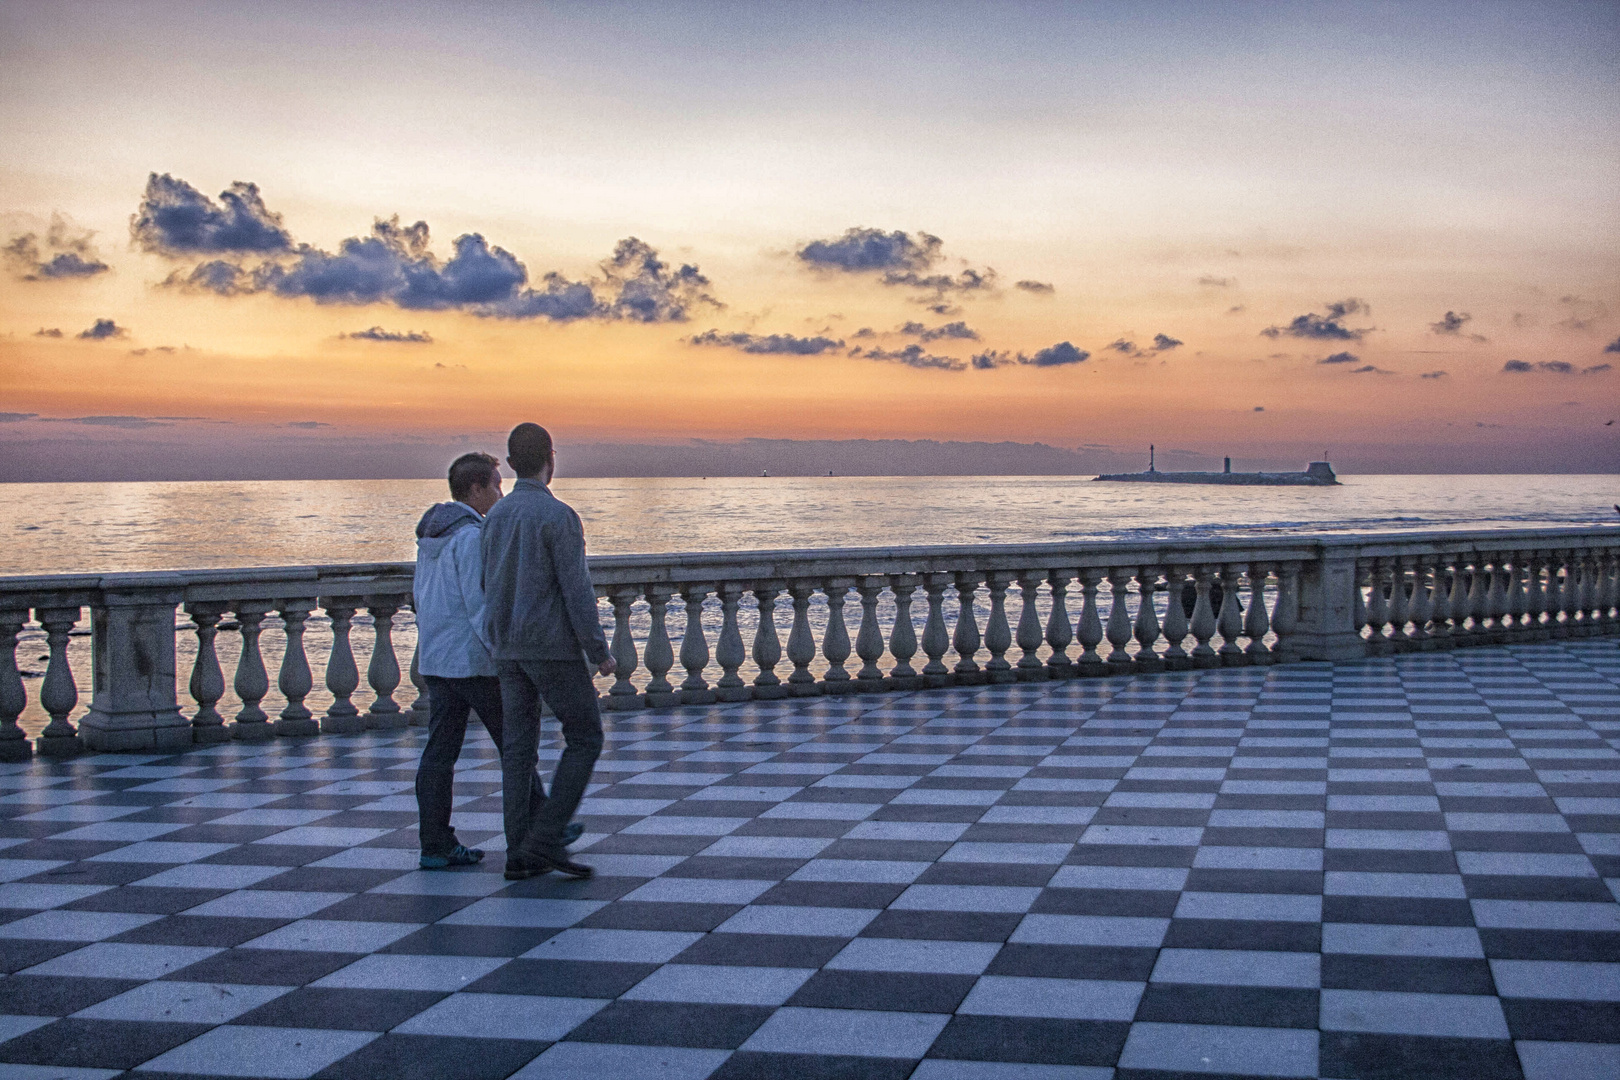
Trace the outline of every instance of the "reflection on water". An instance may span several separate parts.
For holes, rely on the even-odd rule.
[[[1618,476],[1348,476],[1335,488],[1112,484],[1074,477],[838,477],[558,479],[554,489],[584,516],[592,552],[613,553],[946,543],[1020,543],[1084,539],[1183,538],[1241,532],[1393,531],[1418,528],[1615,524],[1620,481]],[[407,560],[414,556],[413,528],[425,505],[448,497],[442,480],[5,484],[5,525],[0,528],[0,574],[48,573]]]

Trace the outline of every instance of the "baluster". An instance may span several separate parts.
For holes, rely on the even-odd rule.
[[[1351,580],[1352,604],[1352,625],[1355,633],[1359,638],[1367,626],[1367,609],[1362,587],[1363,572],[1362,566],[1359,562],[1353,565]]]
[[[1278,640],[1273,652],[1278,660],[1284,662],[1295,659],[1287,641],[1298,626],[1298,598],[1299,564],[1291,562],[1277,566],[1278,583],[1272,614],[1271,623]]]
[[[1485,626],[1487,582],[1488,575],[1487,560],[1476,552],[1469,560],[1469,575],[1466,589],[1461,598],[1462,610],[1455,612],[1460,629],[1466,617],[1467,627],[1464,633],[1465,643],[1472,645],[1488,642],[1488,632]]]
[[[929,573],[923,578],[928,604],[928,610],[922,642],[923,649],[928,658],[923,670],[924,685],[931,687],[941,687],[949,684],[951,671],[942,660],[950,645],[943,611],[944,591],[952,581],[952,575],[944,573]]]
[[[852,652],[844,614],[848,591],[852,584],[851,579],[831,579],[822,588],[828,604],[828,624],[822,641],[822,653],[829,666],[823,677],[822,689],[825,694],[840,694],[850,692],[856,688],[851,685],[851,676],[843,666]]]
[[[0,762],[19,762],[29,760],[34,751],[18,721],[27,704],[27,694],[16,661],[18,636],[29,619],[29,608],[0,609]]]
[[[1566,557],[1565,583],[1562,594],[1565,627],[1567,632],[1566,636],[1572,638],[1584,636],[1583,628],[1579,619],[1583,604],[1584,582],[1584,563],[1583,554],[1579,551],[1570,551]]]
[[[1249,640],[1245,650],[1250,663],[1260,665],[1273,663],[1274,656],[1264,640],[1270,628],[1265,603],[1265,588],[1270,568],[1252,563],[1248,571],[1250,594],[1250,604],[1245,618],[1244,631]]]
[[[1103,574],[1100,569],[1087,568],[1080,571],[1082,598],[1082,610],[1076,637],[1084,650],[1076,663],[1079,675],[1090,677],[1101,676],[1107,669],[1096,647],[1105,639],[1097,602],[1097,590]]]
[[[1404,561],[1399,557],[1391,559],[1390,591],[1388,610],[1390,649],[1396,652],[1404,651],[1411,646],[1406,626],[1410,618],[1405,579]]]
[[[759,672],[753,681],[753,695],[755,699],[767,700],[785,698],[788,691],[774,670],[783,655],[782,645],[774,619],[776,598],[782,587],[779,583],[754,583],[753,592],[758,612],[758,623],[753,642],[752,656]]]
[[[1508,568],[1508,583],[1503,624],[1508,634],[1508,640],[1516,640],[1525,627],[1528,608],[1525,587],[1525,557],[1523,553],[1515,552],[1510,555],[1511,561]]]
[[[922,685],[922,681],[910,663],[917,651],[918,644],[911,614],[913,596],[920,583],[918,575],[900,575],[892,579],[890,587],[895,599],[896,608],[894,625],[890,635],[889,652],[896,662],[888,674],[888,684],[895,689],[906,690]]]
[[[991,608],[984,635],[984,644],[992,655],[986,666],[989,683],[1005,683],[1015,681],[1016,677],[1004,655],[1012,643],[1012,636],[1005,610],[1006,591],[1013,578],[1004,572],[995,572],[986,575],[986,584],[990,597]]]
[[[959,657],[954,670],[956,685],[983,684],[987,680],[975,658],[981,642],[974,609],[978,583],[981,577],[976,574],[961,573],[956,575],[955,582],[959,600],[959,611],[953,638],[953,646]]]
[[[1548,607],[1548,600],[1543,581],[1543,568],[1548,562],[1538,554],[1531,552],[1527,558],[1526,628],[1528,640],[1537,641],[1548,640],[1549,633],[1543,621],[1543,616]]]
[[[1617,621],[1615,611],[1616,605],[1620,598],[1616,583],[1617,560],[1615,551],[1609,550],[1602,555],[1599,565],[1600,576],[1599,587],[1599,623],[1601,632],[1606,633],[1613,630]]]
[[[1074,663],[1067,653],[1067,648],[1074,638],[1073,629],[1066,605],[1068,582],[1078,575],[1078,570],[1059,569],[1051,571],[1048,577],[1052,606],[1046,628],[1046,638],[1050,653],[1047,663],[1050,679],[1071,679],[1075,674]]]
[[[1016,643],[1021,651],[1016,673],[1017,678],[1022,681],[1044,680],[1047,676],[1047,668],[1037,655],[1039,648],[1045,639],[1037,609],[1037,594],[1043,575],[1039,570],[1024,570],[1017,580],[1021,599],[1021,609],[1016,631]]]
[[[1167,645],[1163,657],[1167,670],[1185,670],[1191,666],[1191,659],[1184,649],[1183,644],[1188,632],[1188,624],[1183,598],[1187,571],[1179,567],[1166,567],[1165,572],[1166,579],[1165,592],[1167,600],[1163,630]]]
[[[1200,668],[1211,668],[1220,666],[1221,660],[1209,643],[1218,627],[1214,612],[1211,606],[1211,567],[1199,566],[1194,573],[1196,600],[1190,630],[1196,641],[1192,656],[1194,666]]]
[[[1593,636],[1598,630],[1598,576],[1599,558],[1596,552],[1589,551],[1581,553],[1581,586],[1580,590],[1581,632],[1583,637]]]
[[[864,662],[856,677],[862,692],[883,690],[883,672],[876,662],[883,656],[884,644],[879,627],[877,609],[880,595],[886,583],[884,577],[863,577],[856,583],[862,609],[862,618],[855,642],[856,654]]]
[[[1375,558],[1369,563],[1369,586],[1365,608],[1366,621],[1370,631],[1368,637],[1369,655],[1388,655],[1393,651],[1391,639],[1384,634],[1389,618],[1389,604],[1385,594],[1385,569],[1383,561]]]
[[[284,623],[285,649],[278,674],[278,688],[288,702],[272,726],[277,736],[309,736],[318,734],[320,727],[303,701],[313,688],[312,673],[307,659],[304,642],[306,622],[314,608],[314,601],[307,599],[283,600],[276,608]]]
[[[79,620],[81,608],[36,609],[36,617],[47,634],[49,661],[40,693],[41,705],[52,719],[36,740],[36,752],[44,756],[63,757],[78,754],[84,748],[75,726],[67,718],[78,703],[78,691],[67,653],[71,630]]]
[[[393,700],[393,694],[400,682],[400,671],[392,638],[393,618],[399,609],[397,598],[382,596],[367,597],[367,606],[374,623],[374,645],[367,671],[367,681],[375,696],[366,718],[368,728],[392,729],[404,726],[404,721],[399,704]]]
[[[259,645],[263,620],[273,607],[270,601],[244,600],[233,603],[241,640],[241,650],[233,682],[233,687],[242,705],[229,729],[233,738],[241,741],[258,742],[270,739],[275,732],[268,722],[268,715],[260,704],[269,689],[269,681]]]
[[[1485,599],[1485,615],[1488,626],[1487,635],[1490,642],[1500,644],[1507,640],[1507,628],[1505,621],[1507,616],[1506,575],[1505,557],[1500,552],[1490,556],[1490,568]]]
[[[1127,648],[1132,638],[1132,623],[1127,606],[1127,585],[1130,579],[1129,571],[1119,568],[1111,568],[1106,576],[1111,588],[1111,611],[1106,627],[1106,635],[1112,649],[1106,661],[1109,673],[1122,673],[1131,670],[1132,660]]]
[[[428,725],[431,715],[431,694],[419,669],[420,635],[419,629],[413,649],[407,676],[415,692],[409,711],[408,724],[413,727],[424,727]]]
[[[1155,650],[1154,646],[1160,634],[1160,626],[1154,604],[1158,571],[1152,567],[1142,567],[1135,570],[1138,598],[1138,612],[1134,626],[1134,635],[1139,647],[1133,667],[1139,672],[1154,673],[1165,670],[1165,661]]]
[[[1569,628],[1564,620],[1570,589],[1570,575],[1567,556],[1561,552],[1553,552],[1548,561],[1548,576],[1545,604],[1548,616],[1545,625],[1548,638],[1556,640],[1569,638]]]
[[[751,695],[751,690],[736,671],[747,657],[738,622],[738,608],[745,587],[739,582],[723,582],[716,588],[722,604],[722,629],[716,645],[716,659],[722,669],[722,674],[716,685],[715,695],[717,700],[727,702],[746,701]]]
[[[615,661],[615,676],[604,703],[607,708],[614,711],[628,711],[642,708],[642,703],[631,677],[639,664],[631,624],[632,606],[643,590],[637,585],[619,585],[612,589],[610,598],[614,614],[614,630],[609,648]]]
[[[787,654],[795,669],[788,678],[790,693],[794,696],[807,696],[821,693],[809,668],[816,655],[814,640],[808,617],[809,604],[817,585],[811,581],[797,580],[789,583],[789,592],[793,601],[794,617],[788,640]]]
[[[1433,573],[1428,604],[1430,626],[1429,635],[1436,649],[1450,649],[1453,645],[1451,638],[1449,589],[1452,579],[1447,577],[1447,569],[1451,564],[1450,556],[1438,553],[1433,560]]]
[[[1429,614],[1427,583],[1427,566],[1431,559],[1425,556],[1416,556],[1413,561],[1412,585],[1409,606],[1410,627],[1408,633],[1409,647],[1415,651],[1426,651],[1435,648],[1427,629]]]
[[[1470,612],[1470,585],[1473,575],[1469,568],[1469,561],[1460,553],[1454,558],[1449,594],[1447,602],[1454,644],[1461,646],[1471,644],[1471,631],[1467,625]]]
[[[1243,615],[1240,609],[1239,588],[1244,567],[1239,564],[1227,564],[1220,573],[1223,590],[1222,600],[1218,623],[1223,642],[1218,653],[1223,666],[1240,666],[1247,663],[1248,659],[1237,639],[1241,636],[1243,628]],[[1360,591],[1358,586],[1354,591],[1359,600]]]
[[[232,736],[224,726],[224,719],[217,709],[217,702],[223,697],[225,688],[223,673],[216,652],[218,625],[229,604],[222,602],[196,602],[185,604],[185,610],[193,621],[198,644],[197,653],[189,679],[189,691],[198,707],[191,721],[193,742],[197,744],[212,744],[228,741]]]
[[[352,620],[361,599],[357,597],[324,597],[319,601],[331,620],[333,644],[325,672],[326,685],[334,700],[321,721],[321,730],[326,733],[347,734],[364,730],[365,722],[350,699],[359,684],[359,676],[350,641]]]
[[[667,608],[671,593],[669,588],[649,585],[645,594],[650,610],[650,631],[644,653],[649,676],[644,699],[648,707],[668,707],[678,703],[680,697],[666,676],[674,664],[674,653],[667,626]]]
[[[710,657],[710,652],[702,624],[702,604],[712,586],[694,583],[682,586],[681,593],[685,606],[686,619],[680,650],[680,663],[688,673],[681,685],[680,704],[709,704],[717,700],[714,691],[709,688],[704,676]]]

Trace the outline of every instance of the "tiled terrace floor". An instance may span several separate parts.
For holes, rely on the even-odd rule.
[[[420,731],[2,768],[0,808],[0,1078],[213,1075],[301,1077],[900,1078],[967,1080],[1205,1075],[1597,1078],[1620,1072],[1620,654],[1615,638],[1370,661],[709,708],[611,719],[581,849],[597,879],[504,882],[498,851],[475,871],[418,873],[411,784]],[[458,822],[464,840],[499,849],[498,779],[489,743],[466,748]]]

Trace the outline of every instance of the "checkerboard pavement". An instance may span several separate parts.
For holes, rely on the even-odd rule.
[[[482,867],[419,873],[412,782],[421,731],[205,749],[175,757],[101,756],[0,768],[0,1077],[180,1076],[561,1078],[911,1077],[928,1080],[1209,1076],[1578,1078],[1620,1076],[1620,650],[1612,638],[1318,664],[709,707],[609,718],[609,744],[582,812],[594,881],[502,879],[495,751],[470,741],[460,766],[456,821],[463,840],[496,850]]]

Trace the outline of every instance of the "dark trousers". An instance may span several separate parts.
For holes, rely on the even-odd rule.
[[[497,662],[505,722],[505,739],[502,750],[504,820],[509,853],[522,848],[538,851],[554,851],[561,847],[561,831],[574,815],[590,781],[595,763],[604,742],[598,695],[583,657],[567,661],[534,660]],[[549,798],[540,790],[536,771],[541,699],[547,703],[560,721],[565,741],[565,748],[555,770]]]
[[[419,837],[423,854],[444,855],[459,843],[450,824],[453,796],[454,768],[463,744],[470,713],[475,711],[498,749],[503,747],[503,704],[499,679],[493,676],[452,678],[428,675],[422,676],[430,694],[429,735],[414,783],[420,818]],[[537,775],[533,776],[532,793],[536,808],[545,797]]]

